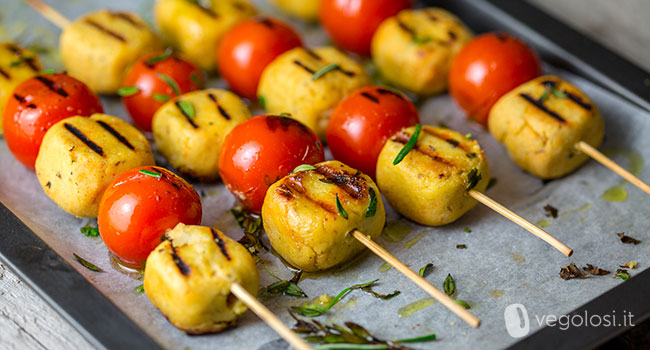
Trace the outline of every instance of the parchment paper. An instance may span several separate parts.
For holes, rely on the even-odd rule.
[[[545,229],[576,250],[573,258],[567,258],[547,244],[480,204],[453,224],[435,228],[422,227],[402,218],[388,207],[388,222],[400,221],[410,229],[403,241],[392,242],[383,235],[377,241],[415,270],[431,262],[436,266],[426,278],[439,288],[449,272],[455,277],[457,288],[456,297],[469,303],[483,325],[473,330],[437,302],[407,318],[398,318],[398,309],[428,296],[393,269],[380,273],[382,261],[368,252],[344,269],[309,276],[299,284],[312,299],[324,293],[334,295],[349,285],[379,279],[378,291],[387,293],[397,289],[403,293],[389,301],[379,300],[359,291],[351,293],[329,314],[318,319],[327,322],[354,321],[364,326],[377,336],[386,339],[410,337],[436,332],[438,341],[413,345],[417,348],[502,348],[518,341],[507,334],[504,322],[504,309],[515,302],[525,305],[531,318],[531,333],[540,328],[534,317],[550,314],[560,316],[624,282],[612,276],[619,265],[636,259],[640,267],[629,272],[633,275],[648,267],[648,218],[648,196],[631,185],[627,185],[628,199],[619,203],[600,199],[603,191],[622,182],[619,177],[594,161],[590,161],[574,173],[544,185],[541,180],[523,173],[506,155],[503,148],[487,133],[474,124],[468,123],[450,98],[445,95],[428,100],[420,106],[422,123],[442,123],[463,133],[471,132],[479,141],[487,154],[496,183],[487,194],[531,221],[548,219],[551,224]],[[236,328],[216,335],[188,336],[171,326],[143,295],[137,295],[133,289],[142,282],[116,271],[111,265],[107,251],[101,240],[84,237],[78,230],[88,222],[67,215],[45,196],[34,174],[18,164],[2,141],[0,147],[0,200],[56,251],[165,348],[176,349],[284,349],[288,345],[250,311]],[[645,153],[650,147],[650,115],[604,90],[576,76],[561,72],[562,76],[579,86],[597,103],[606,120],[606,148],[613,147]],[[16,38],[22,43],[56,47],[59,31],[18,0],[2,0],[1,40]],[[203,224],[215,226],[236,240],[243,234],[229,211],[235,201],[220,183],[208,186],[199,184],[196,189],[205,195]],[[48,1],[70,18],[104,6],[116,9],[133,9],[151,20],[150,1],[110,1]],[[573,261],[582,266],[588,263],[613,271],[608,276],[566,281],[559,278],[559,269]],[[281,296],[262,301],[287,324],[294,324],[287,312],[288,306],[300,304],[307,300]],[[304,34],[309,45],[329,42],[316,26],[293,22]],[[264,253],[261,258],[271,271],[287,279],[292,275],[272,254]],[[102,98],[107,113],[129,119],[117,98]],[[89,271],[72,259],[74,252],[106,270],[103,274]],[[621,244],[616,232],[623,232],[642,241],[640,245]],[[546,218],[542,208],[549,203],[560,210],[558,219]],[[54,50],[44,57],[47,68],[61,68]],[[259,264],[262,287],[275,282]],[[261,12],[273,13],[269,4],[258,1]],[[645,168],[640,177],[648,182],[650,175]],[[616,160],[627,167],[627,158],[616,156]],[[212,81],[211,86],[224,86],[223,82]],[[456,249],[457,244],[466,244],[468,249]]]

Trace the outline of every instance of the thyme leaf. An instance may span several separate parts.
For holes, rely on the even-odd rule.
[[[124,87],[120,87],[117,92],[119,96],[123,97],[127,97],[132,96],[140,92],[139,88],[134,86],[128,86]]]
[[[194,106],[191,102],[182,100],[178,100],[176,103],[181,110],[182,113],[189,118],[192,119],[195,117],[195,110]]]
[[[365,217],[371,217],[375,216],[377,207],[377,197],[375,192],[373,188],[371,186],[369,189],[370,202],[366,211]]]
[[[422,129],[422,125],[418,124],[417,124],[413,133],[409,139],[409,140],[400,151],[396,157],[393,162],[393,165],[396,165],[400,163],[413,148],[415,145]]]
[[[88,269],[92,271],[99,272],[103,272],[103,270],[95,265],[84,259],[75,253],[73,253],[73,258],[83,266]]]
[[[304,304],[300,306],[296,307],[291,307],[291,311],[295,312],[304,316],[310,317],[314,317],[319,316],[325,314],[335,305],[342,299],[350,292],[357,289],[362,289],[370,286],[376,283],[377,279],[372,281],[368,282],[351,286],[344,289],[334,298],[330,301],[327,305],[323,306],[319,304]]]
[[[419,276],[424,277],[432,270],[434,266],[432,263],[428,263],[419,270]]]
[[[298,166],[293,170],[292,174],[294,174],[298,172],[313,170],[317,169],[312,165],[308,164],[303,164]]]
[[[98,228],[91,227],[87,226],[83,227],[81,227],[80,231],[84,236],[89,237],[97,237],[99,236],[99,232]]]
[[[336,194],[336,208],[340,216],[347,220],[348,220],[348,215],[341,203],[338,196],[338,191]]]

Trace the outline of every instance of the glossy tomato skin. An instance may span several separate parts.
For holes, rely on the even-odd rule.
[[[160,243],[162,235],[168,230],[172,229],[179,223],[190,225],[197,225],[201,223],[202,211],[201,201],[199,196],[190,184],[169,170],[160,167],[146,166],[132,169],[119,175],[109,186],[103,195],[99,204],[98,224],[100,235],[109,250],[122,261],[133,266],[141,266],[151,251]]]
[[[219,167],[220,176],[227,187],[240,201],[246,209],[254,213],[260,213],[266,192],[271,184],[289,174],[298,166],[304,164],[313,164],[324,161],[324,153],[322,145],[315,133],[298,121],[287,117],[268,115],[261,115],[252,118],[238,125],[226,136],[220,156]]]
[[[89,116],[95,113],[102,113],[103,109],[98,97],[82,82],[63,73],[40,75],[26,80],[16,87],[5,108],[3,116],[3,124],[7,145],[16,158],[28,168],[34,170],[35,161],[43,138],[46,132],[52,125],[61,120],[73,116]]]
[[[459,53],[454,60],[451,67],[449,81],[449,87],[451,95],[470,117],[485,126],[487,121],[489,111],[494,103],[503,95],[518,86],[539,76],[541,72],[540,62],[535,52],[518,39],[506,34],[498,33],[489,33],[477,37],[466,45]]]
[[[173,55],[162,53],[156,53],[145,57],[137,61],[129,71],[123,83],[123,87],[136,87],[138,92],[126,96],[122,96],[122,100],[134,123],[141,129],[145,131],[151,131],[151,125],[154,114],[166,101],[164,100],[173,98],[176,94],[175,90],[169,83],[162,79],[161,75],[171,78],[177,85],[180,94],[202,89],[205,83],[205,77],[202,71],[194,65]]]
[[[278,20],[269,18],[258,18],[242,22],[226,33],[220,44],[218,51],[219,72],[225,79],[233,90],[240,95],[253,100],[256,99],[258,83],[264,68],[279,55],[293,48],[302,46],[301,38],[290,26]]]
[[[375,178],[376,165],[378,156],[386,141],[394,134],[403,128],[420,123],[417,108],[402,94],[383,87],[372,86],[360,89],[351,94],[341,101],[334,110],[330,118],[327,129],[327,141],[334,158]]]
[[[369,56],[370,50],[371,39],[381,22],[403,10],[413,6],[413,0],[321,0],[320,17],[321,22],[326,30],[335,42],[341,47],[345,49],[365,56]]]

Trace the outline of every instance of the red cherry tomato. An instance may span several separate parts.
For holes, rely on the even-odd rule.
[[[111,252],[125,263],[136,266],[141,266],[151,251],[160,243],[162,235],[168,230],[172,229],[179,223],[190,225],[200,225],[202,214],[202,207],[200,197],[189,183],[169,170],[160,167],[146,166],[132,169],[123,173],[113,180],[103,195],[99,204],[98,223],[99,231],[103,241]]]
[[[327,129],[327,142],[335,158],[361,171],[374,178],[375,176],[377,158],[385,142],[395,133],[405,127],[420,123],[417,108],[403,95],[388,89],[379,87],[365,87],[354,92],[341,101],[332,113]]]
[[[167,53],[160,53],[144,57],[135,63],[128,73],[123,83],[123,87],[118,91],[126,108],[136,125],[142,130],[151,131],[152,118],[157,110],[168,100],[177,95],[201,89],[205,83],[205,78],[201,70],[194,65],[188,62]]]
[[[220,175],[227,188],[241,201],[245,208],[254,213],[260,213],[268,187],[276,181],[289,174],[298,166],[304,164],[314,164],[325,160],[322,144],[312,130],[295,120],[287,117],[268,115],[260,115],[252,118],[239,124],[226,136],[220,156],[219,167]]]
[[[235,92],[249,99],[256,99],[257,89],[260,77],[265,67],[279,55],[293,48],[302,46],[300,36],[288,25],[278,20],[267,18],[246,20],[227,32],[222,40],[217,53],[220,73]]]
[[[395,15],[402,10],[409,8],[413,6],[413,0],[321,0],[320,17],[322,24],[334,41],[341,47],[359,54],[367,56],[370,54],[370,46],[372,37],[380,24],[387,18]]]
[[[5,108],[3,118],[3,124],[6,142],[9,148],[16,158],[28,168],[34,170],[35,161],[43,138],[46,132],[52,125],[61,120],[73,116],[89,116],[95,113],[102,113],[103,109],[98,97],[83,83],[65,74],[55,74],[39,75],[23,82],[16,87]]]
[[[450,72],[449,85],[451,95],[468,114],[472,118],[483,125],[487,125],[488,113],[494,103],[503,95],[521,84],[539,76],[541,69],[539,60],[536,54],[520,40],[506,34],[496,33],[488,33],[475,38],[462,49],[453,61]]]

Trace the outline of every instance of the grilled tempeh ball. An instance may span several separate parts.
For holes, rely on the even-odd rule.
[[[393,165],[394,160],[413,134],[415,126],[403,129],[390,138],[384,146],[379,156],[377,164],[377,183],[391,206],[401,214],[418,223],[430,226],[443,225],[454,221],[476,205],[476,201],[467,195],[469,188],[484,192],[489,181],[489,166],[486,158],[477,141],[469,139],[457,132],[448,129],[424,125],[417,142],[413,148],[399,164]]]
[[[361,87],[370,85],[371,80],[364,70],[362,66],[344,53],[333,47],[318,47],[310,50],[303,48],[295,48],[286,52],[279,56],[264,69],[258,88],[258,97],[264,108],[270,113],[289,113],[291,117],[301,122],[310,128],[323,140],[329,117],[334,108],[344,97]],[[329,66],[333,68],[319,77],[315,77],[316,73]]]
[[[137,14],[129,12],[113,12],[106,10],[101,10],[84,15],[65,28],[60,38],[60,50],[65,68],[70,75],[82,81],[97,93],[108,94],[116,93],[130,67],[138,58],[161,49],[159,41],[147,25]]]
[[[179,223],[175,228],[167,232],[164,240],[147,258],[144,276],[144,291],[151,302],[176,327],[190,334],[217,332],[235,325],[237,320],[246,312],[247,307],[231,293],[230,289],[233,282],[240,284],[253,295],[257,294],[259,286],[259,277],[255,262],[246,248],[226,236],[221,232],[210,227],[196,226],[189,226]]]
[[[112,180],[124,171],[140,166],[155,164],[149,144],[143,134],[134,127],[121,119],[103,114],[95,114],[90,117],[73,117],[67,118],[53,125],[44,136],[36,162],[35,168],[38,179],[46,194],[65,211],[78,217],[96,217],[101,196]]]
[[[214,71],[218,46],[224,34],[238,23],[255,15],[256,9],[245,0],[210,0],[206,1],[186,0],[157,0],[153,10],[156,24],[163,36],[166,43],[183,53],[189,60],[207,71]]]
[[[404,10],[382,22],[373,37],[371,47],[372,58],[382,76],[391,83],[421,95],[430,95],[440,93],[447,88],[448,76],[452,61],[464,45],[470,41],[473,36],[469,29],[454,15],[440,8],[423,8],[425,9]]]
[[[250,112],[238,96],[229,91],[216,89],[206,89],[185,94],[168,102],[159,109],[154,116],[152,126],[155,141],[161,153],[169,160],[170,164],[184,174],[194,179],[209,181],[217,179],[219,174],[218,164],[220,154],[224,139],[229,132],[237,125],[250,117]]]
[[[556,76],[542,76],[521,85],[499,99],[491,109],[488,120],[489,129],[496,139],[505,145],[511,158],[524,170],[543,179],[557,178],[572,172],[587,160],[588,156],[576,149],[576,143],[583,141],[595,147],[601,144],[604,136],[604,121],[596,105],[578,88]]]
[[[315,169],[293,173],[274,183],[267,192],[262,210],[264,227],[273,247],[287,262],[304,271],[316,271],[328,269],[351,259],[366,248],[349,233],[355,228],[372,238],[379,236],[385,223],[385,211],[379,190],[370,177],[337,161],[326,161],[315,165]]]
[[[280,8],[285,12],[290,15],[307,21],[317,21],[319,17],[320,7],[321,0],[271,0],[274,4]]]
[[[6,42],[0,44],[0,118],[5,110],[6,104],[15,87],[25,80],[34,76],[40,72],[41,68],[40,62],[36,54],[30,50],[24,49],[13,43]],[[0,119],[0,135],[3,134],[3,124]]]

